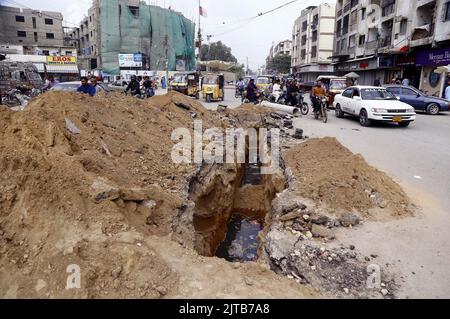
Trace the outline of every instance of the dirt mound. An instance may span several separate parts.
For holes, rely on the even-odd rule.
[[[78,94],[50,92],[34,100],[24,112],[14,112],[0,107],[0,168],[2,175],[0,182],[0,266],[2,270],[0,284],[2,295],[24,297],[37,296],[73,296],[73,293],[64,294],[66,267],[70,264],[78,264],[84,274],[89,274],[78,297],[162,296],[156,289],[168,291],[175,286],[176,278],[161,259],[152,257],[156,253],[136,245],[147,235],[165,236],[171,232],[171,221],[184,201],[180,191],[196,166],[176,165],[171,160],[171,150],[174,144],[171,140],[171,131],[179,127],[192,128],[192,117],[201,118],[205,128],[220,121],[199,104],[176,93],[143,101],[117,94],[110,97],[99,96],[92,98]],[[139,291],[138,283],[146,283],[146,292]],[[138,273],[145,268],[145,276]],[[173,280],[165,280],[169,275]]]
[[[324,204],[333,212],[351,211],[355,210],[362,213],[367,214],[383,211],[395,216],[411,215],[412,209],[410,201],[400,186],[384,173],[370,166],[361,155],[356,155],[343,146],[335,138],[326,138],[322,139],[313,139],[294,147],[287,152],[285,159],[287,167],[291,168],[296,180],[296,187],[301,196]]]
[[[302,289],[255,265],[250,265],[242,270],[228,266],[229,277],[217,278],[214,286],[210,285],[212,275],[223,271],[225,262],[214,259],[201,259],[195,252],[172,241],[174,219],[186,209],[189,182],[198,169],[196,165],[175,165],[170,157],[175,141],[171,140],[172,131],[177,128],[193,129],[193,119],[202,119],[204,129],[211,127],[229,127],[234,117],[208,111],[200,104],[175,92],[143,101],[117,94],[90,97],[78,94],[59,92],[51,92],[36,98],[24,112],[14,112],[0,107],[0,234],[0,298],[146,298],[197,297],[212,296],[213,291],[219,297],[229,296],[233,293],[247,297],[258,294],[267,298],[285,296],[305,296]],[[67,278],[73,270],[73,265],[80,266],[81,288],[66,290]],[[244,276],[252,276],[252,286],[248,282]],[[266,283],[275,288],[267,293]],[[201,263],[203,268],[196,267],[194,263]],[[211,286],[212,291],[202,288]],[[231,287],[229,278],[233,278]]]

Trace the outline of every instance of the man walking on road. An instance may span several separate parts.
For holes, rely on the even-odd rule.
[[[81,80],[81,85],[77,90],[77,92],[82,92],[80,93],[88,94],[92,97],[95,96],[96,92],[96,90],[89,82],[87,77],[82,77]]]

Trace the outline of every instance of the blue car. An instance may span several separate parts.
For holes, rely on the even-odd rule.
[[[416,110],[421,111],[425,111],[431,115],[436,115],[441,112],[445,112],[450,110],[450,102],[444,99],[439,98],[432,96],[428,96],[423,93],[415,88],[410,86],[392,85],[385,86],[387,90],[401,99],[399,100],[410,105]]]

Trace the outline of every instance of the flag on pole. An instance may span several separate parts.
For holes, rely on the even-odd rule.
[[[200,5],[199,10],[200,15],[206,18],[208,17],[207,12],[207,10],[201,6]]]

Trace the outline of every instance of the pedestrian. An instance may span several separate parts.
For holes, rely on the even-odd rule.
[[[408,78],[404,78],[402,82],[402,85],[405,86],[409,86],[410,84],[410,82]]]
[[[257,88],[255,84],[255,80],[253,79],[252,78],[249,82],[249,83],[247,86],[247,98],[249,101],[250,102],[255,102],[256,100],[256,93],[258,89]]]
[[[47,78],[46,82],[45,83],[45,87],[44,85],[43,91],[45,91],[49,90],[57,84],[57,83],[53,75],[49,75]]]
[[[96,90],[95,89],[89,82],[87,77],[81,77],[81,85],[77,90],[77,92],[80,92],[84,94],[88,94],[92,97],[96,94]]]
[[[450,79],[448,79],[447,83],[448,85],[446,89],[445,90],[445,99],[448,101],[450,101]]]
[[[98,78],[94,77],[92,77],[90,81],[91,85],[94,87],[96,94],[102,91],[101,87],[98,84]]]
[[[381,83],[380,79],[377,78],[374,82],[374,86],[377,87],[381,87]]]

